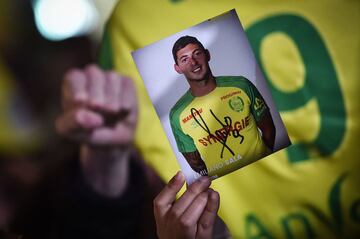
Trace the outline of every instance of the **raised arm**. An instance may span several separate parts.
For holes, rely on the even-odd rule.
[[[110,197],[116,197],[121,195],[126,188],[128,182],[129,166],[129,155],[133,140],[137,118],[137,104],[134,84],[130,79],[120,76],[112,71],[104,71],[95,65],[91,65],[83,69],[72,69],[64,76],[62,97],[63,111],[56,121],[56,126],[57,132],[61,135],[81,143],[81,150],[80,159],[82,168],[87,182],[100,194]]]

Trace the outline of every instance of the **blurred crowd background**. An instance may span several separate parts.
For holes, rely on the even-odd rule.
[[[61,104],[60,100],[61,80],[65,71],[72,67],[81,67],[95,61],[104,23],[108,17],[116,0],[99,1],[83,0],[58,1],[54,0],[0,0],[0,163],[0,230],[6,230],[13,217],[22,204],[27,203],[27,198],[36,182],[41,178],[42,173],[49,163],[53,164],[57,158],[62,158],[60,154],[72,151],[59,149],[65,145],[56,135],[54,129],[54,121],[56,116],[60,111]]]

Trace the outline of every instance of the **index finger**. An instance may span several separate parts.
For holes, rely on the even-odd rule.
[[[166,214],[166,213],[171,207],[173,203],[176,199],[176,195],[180,190],[184,184],[185,180],[183,174],[179,171],[169,182],[154,200],[154,211],[156,215],[154,216],[162,216]]]
[[[82,71],[78,69],[72,69],[66,73],[64,77],[63,90],[63,106],[65,109],[70,107],[77,103],[82,103],[86,102],[88,98],[87,89],[87,81],[86,74]]]

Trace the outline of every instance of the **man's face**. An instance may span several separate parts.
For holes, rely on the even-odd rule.
[[[180,74],[184,74],[187,79],[191,81],[199,81],[203,80],[207,76],[209,71],[209,67],[208,63],[210,59],[209,53],[196,44],[188,44],[177,52],[177,64],[174,65],[175,70]]]

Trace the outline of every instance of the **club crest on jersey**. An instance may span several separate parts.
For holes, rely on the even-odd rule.
[[[237,112],[239,112],[243,111],[244,107],[244,103],[242,99],[238,96],[234,96],[236,97],[232,97],[228,102],[229,105],[231,109]]]

